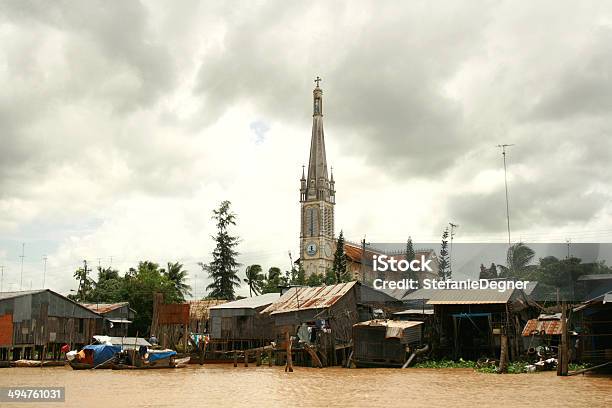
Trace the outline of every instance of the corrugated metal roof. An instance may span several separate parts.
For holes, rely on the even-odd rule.
[[[16,291],[8,292],[0,292],[0,300],[8,299],[23,296],[35,294],[39,293],[44,292],[47,290],[45,289],[41,289],[37,290]]]
[[[242,299],[213,306],[209,308],[210,310],[223,309],[253,309],[264,306],[269,305],[276,301],[280,298],[280,293],[267,293],[259,296],[249,297]]]
[[[402,253],[392,253],[378,249],[369,247],[366,247],[364,260],[366,264],[371,265],[372,263],[372,257],[375,255],[389,255],[398,260],[405,259],[406,255]],[[353,262],[361,263],[362,257],[362,247],[351,243],[345,243],[344,247],[346,256]],[[415,249],[415,257],[423,256],[427,258],[435,256],[433,249]]]
[[[588,275],[583,275],[578,278],[577,281],[581,281],[600,280],[612,280],[612,274],[586,274]]]
[[[549,335],[561,335],[561,320],[556,320],[550,319],[548,320],[532,319],[527,322],[522,332],[522,336],[527,337],[534,335],[540,335],[544,334]]]
[[[405,296],[403,300],[425,299],[429,299],[427,303],[431,305],[452,304],[504,304],[508,302],[515,290],[508,290],[501,292],[495,289],[421,289]]]
[[[269,313],[273,314],[284,313],[298,310],[326,308],[332,306],[341,298],[349,292],[358,282],[353,281],[351,282],[327,286],[313,287],[297,287],[288,291],[279,299],[264,310],[263,313]]]
[[[118,303],[79,303],[83,306],[95,312],[103,314],[120,308],[130,304],[127,302],[120,302]]]
[[[353,326],[362,326],[385,327],[394,327],[404,329],[424,324],[424,322],[420,321],[412,321],[392,320],[380,319],[371,320],[357,323]]]
[[[377,290],[386,294],[398,300],[402,300],[409,290],[410,289],[391,289],[385,288],[383,289],[377,289]]]
[[[434,314],[434,310],[432,309],[407,309],[405,310],[393,313],[394,317],[396,315],[402,316],[400,315],[418,314],[421,314],[430,315]]]
[[[100,343],[105,344],[110,344],[118,346],[130,346],[134,347],[145,346],[149,347],[152,345],[146,339],[138,337],[120,337],[100,335],[96,335],[92,337]]]

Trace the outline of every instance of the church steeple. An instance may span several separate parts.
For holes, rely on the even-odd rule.
[[[323,126],[323,105],[322,98],[323,92],[319,85],[321,80],[318,76],[315,80],[316,85],[313,91],[313,119],[308,170],[302,172],[302,177],[300,181],[300,201],[301,205],[300,232],[300,261],[307,277],[315,273],[323,275],[333,267],[333,262],[335,246],[334,225],[335,185],[332,174],[330,179],[328,173]]]
[[[323,108],[322,98],[323,92],[320,86],[321,78],[317,77],[315,80],[316,86],[313,92],[313,120],[307,183],[307,199],[330,200],[331,192],[328,176],[323,125]]]

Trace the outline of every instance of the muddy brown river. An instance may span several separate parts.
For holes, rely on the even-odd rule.
[[[193,366],[183,369],[167,370],[120,371],[105,370],[75,371],[68,367],[30,368],[16,368],[0,369],[0,387],[15,386],[62,386],[66,388],[66,399],[65,403],[15,404],[1,403],[2,407],[60,406],[65,407],[179,407],[183,408],[208,407],[324,407],[328,408],[339,407],[490,407],[528,406],[533,407],[612,407],[612,379],[608,377],[582,376],[557,377],[554,372],[512,375],[501,375],[477,373],[470,369],[349,369],[335,368],[317,369],[296,367],[294,373],[285,373],[282,367],[242,367],[234,368],[230,365]]]

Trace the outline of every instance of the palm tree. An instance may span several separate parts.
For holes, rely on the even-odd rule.
[[[255,264],[246,267],[246,277],[244,281],[249,287],[249,291],[251,298],[254,292],[256,295],[260,294],[262,289],[264,277],[262,273],[262,266]]]
[[[172,263],[168,262],[167,265],[166,275],[170,281],[172,281],[177,292],[184,300],[184,295],[191,295],[191,286],[185,283],[188,275],[188,271],[183,269],[183,265],[178,262]]]
[[[498,265],[501,277],[524,278],[537,267],[530,264],[534,257],[535,253],[533,250],[521,242],[513,245],[507,251],[507,266]]]

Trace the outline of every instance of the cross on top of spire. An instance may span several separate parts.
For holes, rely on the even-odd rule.
[[[317,89],[319,86],[319,84],[322,79],[321,79],[318,75],[314,81],[316,84]]]

